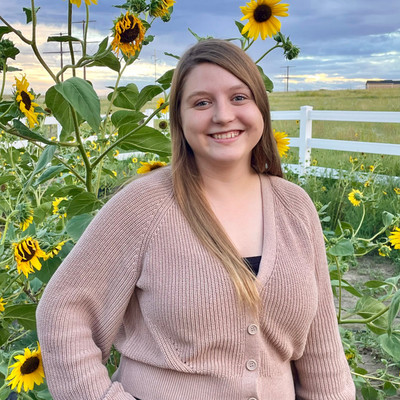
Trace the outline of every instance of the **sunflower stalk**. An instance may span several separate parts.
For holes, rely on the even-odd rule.
[[[72,4],[69,0],[68,2],[68,34],[71,38],[72,34]],[[69,48],[71,60],[72,65],[73,64],[75,64],[75,56],[74,52],[73,45],[72,41],[69,41]],[[72,71],[72,75],[75,77],[76,76],[76,72],[74,68]]]
[[[278,48],[283,48],[283,45],[278,44],[276,45],[271,48],[260,57],[255,63],[257,64],[271,52],[275,49]]]
[[[2,78],[2,84],[0,94],[0,101],[2,100],[4,92],[6,80],[6,74],[7,66],[6,61],[3,61],[2,66],[3,75]]]
[[[55,82],[57,82],[56,77],[42,57],[37,47],[36,40],[36,34],[37,20],[35,8],[34,0],[31,0],[32,23],[32,39],[30,44],[33,51],[36,57],[40,63],[45,69],[49,74]]]
[[[85,165],[86,171],[86,178],[85,183],[86,187],[89,192],[92,192],[92,173],[93,165],[91,165],[86,153],[80,133],[79,125],[76,112],[74,109],[71,109],[75,128],[75,132],[76,140],[78,143],[78,149],[80,152],[82,156]]]

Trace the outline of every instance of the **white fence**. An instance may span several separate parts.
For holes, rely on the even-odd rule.
[[[361,152],[368,153],[400,156],[400,144],[352,141],[342,140],[322,139],[312,138],[312,121],[339,121],[364,122],[399,123],[399,136],[400,134],[400,112],[383,112],[361,111],[329,111],[315,110],[310,106],[302,106],[300,110],[292,111],[275,111],[271,112],[271,116],[272,120],[294,120],[299,121],[300,129],[298,138],[290,138],[290,147],[299,147],[299,165],[290,165],[291,168],[301,175],[304,175],[311,164],[311,149],[322,149],[338,151]],[[325,172],[329,169],[317,168],[313,168],[321,173]]]

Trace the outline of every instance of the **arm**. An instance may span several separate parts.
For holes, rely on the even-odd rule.
[[[296,391],[298,400],[352,400],[356,398],[354,385],[344,353],[338,328],[326,257],[326,252],[320,222],[314,207],[310,201],[310,222],[311,239],[314,244],[316,281],[318,286],[318,309],[309,331],[306,346],[302,357],[294,363],[298,376]]]
[[[137,217],[132,221],[131,215],[136,215],[136,201],[123,192],[116,196],[119,200],[110,200],[97,215],[74,248],[64,261],[50,281],[40,301],[37,313],[37,327],[47,382],[54,400],[134,400],[133,396],[125,392],[118,382],[111,382],[106,368],[103,363],[107,360],[113,340],[117,334],[140,272],[140,250],[147,221]]]

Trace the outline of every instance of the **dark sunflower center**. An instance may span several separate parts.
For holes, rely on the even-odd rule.
[[[130,43],[132,42],[139,36],[140,30],[138,25],[133,18],[130,15],[129,19],[131,23],[131,28],[128,29],[121,33],[121,37],[120,41],[123,43]]]
[[[26,240],[28,241],[25,241],[26,246],[29,250],[29,252],[24,248],[22,244],[18,245],[18,251],[21,257],[23,262],[25,262],[29,261],[35,256],[36,250],[34,245],[30,240]]]
[[[272,11],[270,7],[268,5],[262,4],[263,5],[258,5],[254,11],[254,18],[256,22],[261,23],[267,21],[272,15]]]
[[[29,110],[31,106],[31,100],[28,94],[24,91],[23,90],[20,94],[22,98],[22,102],[24,103],[26,109]]]
[[[37,370],[39,366],[40,362],[40,361],[38,357],[30,357],[23,363],[20,369],[21,374],[24,375],[30,374]]]

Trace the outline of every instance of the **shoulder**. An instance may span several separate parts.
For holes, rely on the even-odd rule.
[[[142,176],[138,176],[119,191],[108,201],[105,207],[110,205],[114,207],[117,206],[122,207],[147,209],[156,207],[169,199],[173,199],[173,192],[171,168],[169,166],[157,169]]]
[[[307,192],[302,188],[296,184],[285,179],[276,176],[266,175],[264,179],[268,180],[270,184],[271,190],[276,206],[280,207],[287,212],[292,214],[304,220],[308,220],[314,216],[313,220],[317,214],[314,204]]]

